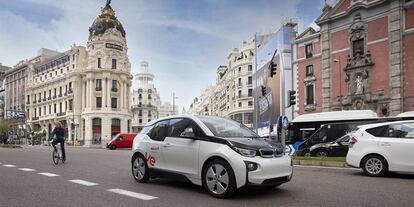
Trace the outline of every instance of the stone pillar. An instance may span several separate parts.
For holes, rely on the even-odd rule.
[[[125,91],[124,87],[124,83],[123,80],[122,80],[119,86],[120,94],[120,106],[118,106],[121,110],[125,107],[123,105],[124,103],[124,89]]]
[[[325,30],[321,32],[322,46],[322,108],[324,112],[330,111],[331,95],[331,67],[330,63],[331,59],[330,54],[330,35],[329,31],[325,28]]]
[[[92,78],[90,79],[89,80],[90,83],[89,88],[89,98],[88,96],[89,102],[89,108],[93,108],[93,98],[95,98],[95,96],[93,94],[94,87],[93,86],[93,82]]]
[[[85,142],[85,146],[90,146],[92,143],[92,122],[90,118],[91,117],[85,117],[85,138],[84,136]]]
[[[106,95],[107,89],[106,90],[107,86],[107,82],[106,79],[108,78],[103,78],[102,81],[103,82],[102,85],[102,108],[106,108],[106,107],[107,93]]]
[[[85,104],[86,100],[86,93],[85,88],[86,88],[85,86],[86,82],[82,81],[82,109],[86,108],[86,102]],[[74,95],[74,100],[75,98],[75,94],[72,95]],[[74,93],[74,91],[72,88],[73,92]]]
[[[400,5],[400,1],[395,1],[390,3],[392,10],[389,16],[389,29],[390,59],[390,69],[389,73],[390,81],[389,79],[391,101],[389,107],[390,112],[389,115],[394,116],[402,112],[402,99],[403,95],[402,72],[402,33],[403,25],[402,27],[403,20],[402,13]]]

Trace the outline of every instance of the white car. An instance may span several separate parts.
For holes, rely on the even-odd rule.
[[[347,165],[355,167],[362,168],[365,173],[370,176],[382,176],[389,171],[396,172],[402,172],[409,173],[414,172],[414,120],[409,121],[401,121],[364,125],[359,128],[353,135],[350,141],[349,150],[346,159]]]
[[[185,115],[181,116],[172,116],[152,121],[146,125],[133,141],[133,153],[131,161],[133,178],[138,182],[147,182],[150,178],[161,177],[167,177],[189,181],[197,185],[202,185],[212,196],[221,198],[229,197],[238,189],[245,186],[252,185],[275,187],[290,180],[292,176],[292,159],[284,153],[283,147],[279,144],[267,139],[261,138],[255,133],[240,123],[228,119],[211,116],[200,116]]]

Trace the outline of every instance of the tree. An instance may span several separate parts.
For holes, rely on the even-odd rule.
[[[8,132],[8,128],[9,130],[10,124],[7,122],[9,121],[4,120],[0,120],[0,143],[2,143],[6,144],[7,142]]]

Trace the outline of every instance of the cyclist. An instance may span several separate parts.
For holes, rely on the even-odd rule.
[[[56,149],[55,145],[58,143],[60,143],[62,154],[62,159],[64,162],[66,157],[65,154],[65,150],[64,145],[65,139],[64,141],[65,135],[65,130],[62,126],[60,122],[56,121],[58,122],[55,122],[55,126],[52,132],[51,136],[53,140],[52,142],[52,146]]]

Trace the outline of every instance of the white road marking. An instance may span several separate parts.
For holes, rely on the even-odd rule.
[[[351,170],[358,171],[361,169],[355,168],[339,167],[335,167],[319,166],[315,166],[299,165],[294,165],[294,167],[310,168],[315,168],[328,169],[332,169],[347,170]]]
[[[28,168],[19,168],[19,170],[29,172],[36,171],[36,170]]]
[[[37,174],[43,175],[49,177],[54,177],[59,176],[59,175],[51,173],[45,172],[41,173],[39,173]]]
[[[7,164],[2,165],[5,167],[13,168],[11,167],[17,167],[15,165]]]
[[[72,182],[74,183],[86,186],[92,186],[99,185],[99,184],[83,180],[77,179],[73,180],[69,180],[67,181]]]
[[[143,200],[152,200],[157,198],[159,197],[156,197],[144,194],[134,192],[130,191],[128,191],[120,189],[108,189],[107,191],[115,193],[132,197],[137,198]]]

